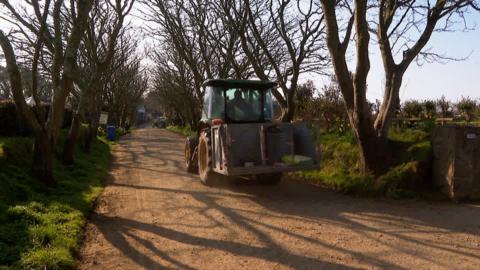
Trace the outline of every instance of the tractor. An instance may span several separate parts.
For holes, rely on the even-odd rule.
[[[277,84],[270,81],[248,80],[211,79],[204,82],[205,92],[201,119],[196,137],[186,138],[185,149],[185,166],[190,173],[198,173],[203,184],[210,185],[222,179],[232,177],[255,178],[261,183],[268,184],[275,184],[282,180],[282,173],[301,170],[311,170],[319,168],[319,158],[314,146],[309,128],[303,123],[283,123],[273,120],[272,90]]]

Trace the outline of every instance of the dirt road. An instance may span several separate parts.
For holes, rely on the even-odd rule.
[[[80,269],[340,269],[480,269],[480,205],[462,205],[355,198],[334,193],[299,182],[285,181],[278,186],[264,186],[254,183],[233,186],[211,187],[203,186],[196,175],[187,174],[183,167],[183,137],[164,130],[152,129],[140,129],[123,139],[115,151],[110,180],[86,229],[86,239],[80,253]]]

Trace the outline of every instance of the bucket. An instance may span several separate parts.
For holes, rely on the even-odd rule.
[[[287,146],[288,141],[288,137],[286,132],[276,126],[272,126],[267,128],[265,132],[266,139],[267,157],[267,164],[272,165],[276,162],[281,161],[282,156],[287,153],[288,144]]]

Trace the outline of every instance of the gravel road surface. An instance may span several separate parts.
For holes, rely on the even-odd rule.
[[[110,179],[87,226],[85,239],[79,258],[79,269],[294,269],[480,269],[480,206],[476,205],[356,198],[335,193],[305,183],[288,180],[277,186],[264,186],[253,182],[212,187],[203,186],[197,176],[186,172],[183,165],[183,137],[161,129],[138,129],[121,140],[114,153]]]

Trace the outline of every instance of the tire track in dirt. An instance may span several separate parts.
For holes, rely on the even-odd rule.
[[[79,269],[480,269],[480,207],[476,205],[458,205],[447,203],[432,204],[424,202],[357,198],[345,196],[303,183],[290,180],[284,181],[278,186],[263,186],[253,182],[212,187],[203,186],[196,175],[186,173],[183,167],[183,138],[166,130],[152,129],[140,129],[123,138],[116,149],[111,167],[111,177],[86,228],[85,242],[80,252]]]

